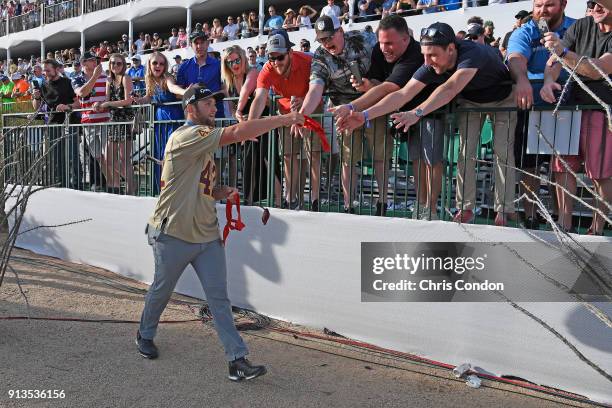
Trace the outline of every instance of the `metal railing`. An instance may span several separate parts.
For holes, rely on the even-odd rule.
[[[110,8],[130,3],[131,0],[84,0],[84,13],[88,13]]]
[[[239,187],[245,204],[328,212],[347,212],[366,215],[382,215],[405,218],[450,220],[458,208],[471,209],[476,217],[469,222],[492,225],[495,212],[521,215],[531,210],[526,199],[516,200],[526,191],[522,183],[527,184],[551,214],[560,214],[555,204],[556,191],[551,184],[553,159],[548,142],[564,153],[575,153],[580,127],[573,122],[580,120],[581,110],[594,107],[564,107],[559,118],[552,117],[549,107],[533,108],[528,114],[519,112],[519,132],[504,117],[517,116],[516,108],[477,108],[455,106],[428,116],[404,134],[395,132],[387,118],[375,120],[371,129],[359,129],[350,135],[337,134],[331,115],[319,113],[311,116],[324,126],[332,152],[323,152],[312,133],[306,131],[301,138],[290,137],[288,129],[277,129],[261,137],[258,143],[250,142],[219,148],[215,154],[219,183]],[[144,105],[133,107],[136,118],[133,122],[81,124],[77,117],[63,124],[45,125],[41,116],[20,132],[25,120],[24,114],[10,113],[2,115],[5,158],[18,157],[20,165],[6,168],[7,180],[19,182],[19,169],[27,168],[29,163],[44,158],[45,164],[39,178],[40,185],[54,185],[69,188],[154,197],[160,190],[161,163],[165,145],[172,131],[183,124],[183,119],[156,120],[157,109],[168,109],[168,105]],[[586,188],[578,187],[573,211],[574,227],[584,228],[591,219],[596,201]],[[219,118],[216,125],[224,127],[236,123],[233,118]],[[547,229],[546,224],[536,217],[531,228]],[[527,147],[519,133],[529,135],[531,145]],[[467,152],[466,139],[478,139],[469,144],[473,152]],[[580,179],[592,185],[583,172]],[[527,172],[538,178],[529,182]],[[539,128],[544,136],[532,135]],[[518,152],[513,159],[510,150]],[[272,114],[276,111],[273,101]]]
[[[48,24],[70,18],[76,17],[81,15],[81,0],[68,0],[57,4],[45,6],[44,9],[44,23]]]
[[[8,29],[10,33],[20,32],[23,31],[38,27],[41,25],[40,12],[39,8],[29,12],[18,16],[12,17],[8,19]]]

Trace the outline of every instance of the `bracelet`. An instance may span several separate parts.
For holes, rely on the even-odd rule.
[[[355,108],[353,104],[351,103],[347,104],[347,106],[352,110],[350,111],[355,111]]]
[[[568,48],[564,48],[561,54],[558,55],[558,57],[562,59],[563,58],[566,56],[569,51],[569,49]]]
[[[370,129],[371,125],[369,118],[369,115],[367,110],[366,109],[363,113],[365,121],[365,127]]]

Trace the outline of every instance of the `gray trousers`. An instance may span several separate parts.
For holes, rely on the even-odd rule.
[[[224,347],[226,360],[231,361],[244,356],[248,354],[248,349],[236,329],[227,292],[227,277],[225,253],[220,240],[200,244],[190,243],[168,235],[150,226],[147,227],[148,243],[152,246],[155,260],[155,273],[154,280],[145,298],[145,304],[140,323],[140,335],[147,340],[155,337],[160,317],[168,302],[179,278],[189,263],[193,266],[204,290],[218,336]]]

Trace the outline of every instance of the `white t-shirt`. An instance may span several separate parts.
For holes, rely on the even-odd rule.
[[[138,39],[134,42],[134,43],[136,47],[136,54],[144,54],[144,40]]]
[[[305,30],[312,28],[312,23],[310,17],[311,16],[299,16],[299,22],[300,26],[299,29],[300,31]]]
[[[176,49],[178,48],[177,43],[178,45],[178,36],[172,36],[170,37],[169,37],[168,41],[170,45],[170,48],[171,50]]]
[[[341,11],[339,7],[335,5],[331,6],[331,7],[328,5],[322,8],[321,15],[334,16],[338,17],[338,19],[341,15]]]
[[[239,32],[240,28],[238,24],[228,24],[223,28],[223,32],[227,37],[228,40],[237,40],[238,38],[237,33]]]

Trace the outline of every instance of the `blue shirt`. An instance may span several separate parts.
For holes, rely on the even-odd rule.
[[[536,23],[532,20],[514,31],[509,39],[507,51],[508,56],[514,53],[522,54],[528,61],[528,78],[531,80],[542,80],[544,77],[544,71],[548,60],[550,56],[549,52],[540,41],[542,37]],[[574,23],[575,19],[565,16],[563,22],[555,32],[562,39],[569,27]],[[539,94],[542,84],[535,84],[533,88],[535,105],[539,105],[543,103]],[[558,81],[562,83],[567,80],[568,74],[563,70]]]
[[[462,6],[462,0],[440,0],[438,3],[439,5],[444,6],[447,11],[460,9]]]
[[[271,17],[267,20],[266,21],[264,25],[264,28],[278,29],[282,28],[283,23],[284,21],[283,17],[279,16],[280,15],[276,15]]]
[[[436,6],[434,7],[426,8],[422,9],[422,13],[424,14],[428,14],[438,12],[439,10],[440,9]],[[432,0],[418,0],[417,5],[420,5],[431,6],[433,2]]]
[[[138,68],[133,66],[127,71],[127,75],[133,79],[133,90],[137,91],[141,91],[145,89],[144,76],[145,76],[144,65],[141,64]]]
[[[183,61],[178,70],[176,84],[186,89],[191,84],[203,83],[205,87],[214,92],[220,91],[222,88],[221,75],[221,66],[219,60],[211,57],[207,56],[205,65],[199,66],[195,56],[187,60]],[[223,102],[221,101],[217,103],[217,112],[216,117],[220,118],[224,116]]]

